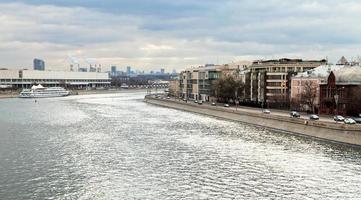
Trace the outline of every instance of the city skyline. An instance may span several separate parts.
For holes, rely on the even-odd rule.
[[[361,18],[361,3],[356,1],[327,1],[323,0],[307,1],[286,1],[274,0],[261,3],[249,0],[216,2],[212,1],[193,2],[188,0],[177,2],[140,0],[136,4],[129,1],[108,1],[104,2],[90,1],[85,2],[77,1],[42,1],[38,0],[22,1],[6,1],[0,3],[0,19],[3,25],[0,29],[1,39],[0,47],[2,63],[0,67],[15,68],[32,66],[33,58],[39,57],[45,60],[50,70],[67,70],[69,66],[68,56],[83,58],[95,58],[109,72],[111,65],[124,66],[131,66],[135,69],[156,70],[164,67],[166,71],[179,70],[191,66],[203,65],[207,63],[223,64],[239,60],[269,59],[286,57],[295,58],[318,59],[328,58],[335,63],[343,54],[349,59],[356,59],[361,53],[359,35],[361,31],[358,25]]]

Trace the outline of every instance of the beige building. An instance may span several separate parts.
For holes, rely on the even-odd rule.
[[[180,73],[180,95],[184,98],[201,100],[206,101],[210,101],[211,97],[215,95],[212,89],[214,83],[225,74],[239,74],[239,72],[247,68],[252,62],[246,61],[240,61],[238,62],[233,62],[228,64],[222,65],[211,65],[201,66],[196,68],[192,68],[185,70]]]
[[[182,71],[179,76],[179,86],[180,84],[179,91],[179,97],[186,98],[190,98],[192,93],[192,81],[191,76],[192,70],[184,70],[186,71]]]
[[[322,65],[324,65],[328,62],[325,60],[313,60],[291,59],[284,58],[277,60],[254,61],[250,67],[250,71],[248,75],[247,79],[249,83],[249,100],[254,102],[265,103],[271,107],[288,107],[290,98],[289,96],[290,92],[290,79],[293,75],[298,73],[307,71]]]
[[[178,79],[172,79],[174,80],[170,80],[169,83],[169,91],[170,95],[175,96],[177,96],[178,98],[180,91],[180,83]]]

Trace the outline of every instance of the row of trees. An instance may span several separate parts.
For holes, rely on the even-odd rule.
[[[245,95],[244,93],[246,85],[244,83],[237,75],[233,74],[225,74],[213,84],[213,89],[215,93],[216,98],[220,101],[227,102],[231,102],[240,99],[245,99]],[[303,89],[302,93],[295,98],[291,100],[291,108],[297,110],[302,110],[309,111],[315,113],[317,109],[316,105],[317,97],[317,85],[315,85],[310,81],[305,81],[303,84]],[[282,98],[287,98],[289,97],[280,96],[278,100],[275,96],[272,100],[280,103],[289,102],[289,100]]]
[[[237,76],[233,74],[224,74],[220,79],[216,80],[214,84],[212,89],[214,90],[216,98],[219,100],[228,102],[230,101],[234,101],[238,99],[240,95],[243,95],[244,87],[245,86],[241,79]]]
[[[317,97],[317,88],[318,86],[312,83],[314,82],[307,80],[303,82],[302,81],[303,87],[301,93],[297,94],[295,98],[291,99],[291,108],[295,110],[308,111],[308,112],[317,113],[316,111],[317,107],[316,103]]]

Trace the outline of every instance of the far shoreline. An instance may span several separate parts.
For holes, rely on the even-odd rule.
[[[146,92],[147,90],[148,89],[140,88],[131,88],[129,89],[122,89],[104,90],[71,90],[71,94],[69,96],[87,95],[102,94],[111,94],[122,93],[128,91],[133,91],[131,92],[138,91],[142,91]],[[1,94],[0,92],[0,99],[6,99],[17,98],[19,97],[19,93],[5,93]]]

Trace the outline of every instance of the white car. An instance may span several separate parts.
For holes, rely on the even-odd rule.
[[[343,121],[346,119],[344,117],[340,115],[336,115],[335,117],[334,115],[334,121],[338,122],[339,121]]]
[[[262,112],[266,114],[270,114],[271,113],[270,110],[266,109],[265,108]]]
[[[309,118],[311,120],[319,120],[319,117],[317,115],[313,114],[314,115],[310,115]]]
[[[230,107],[229,104],[225,103],[227,104],[224,104],[224,107]]]
[[[346,118],[344,121],[345,124],[356,124],[356,121],[351,118]]]

